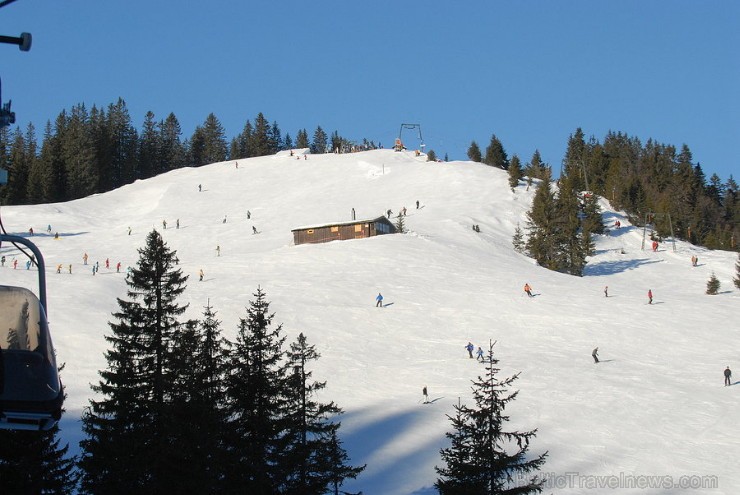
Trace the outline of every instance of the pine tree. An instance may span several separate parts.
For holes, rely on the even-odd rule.
[[[273,123],[269,133],[269,141],[271,149],[271,154],[274,154],[283,149],[284,149],[284,144],[281,131],[280,130],[277,122],[273,120]]]
[[[491,138],[489,145],[486,149],[485,158],[483,159],[483,163],[500,169],[507,170],[509,166],[509,160],[506,152],[500,140],[499,140],[494,133]]]
[[[524,175],[531,178],[540,179],[544,180],[546,175],[551,178],[552,174],[551,167],[542,161],[541,156],[538,150],[535,150],[529,163],[526,164],[523,171]]]
[[[73,493],[77,486],[77,477],[74,471],[74,459],[67,458],[68,446],[60,447],[58,438],[59,432],[58,426],[54,426],[51,430],[39,432],[35,431],[22,431],[0,430],[0,481],[3,493],[12,494],[32,494],[65,495]]]
[[[554,270],[582,277],[587,255],[593,250],[593,244],[590,232],[586,234],[582,231],[580,219],[583,215],[580,209],[578,193],[575,189],[575,182],[570,176],[560,177],[559,182],[560,186],[558,196],[555,204],[556,210],[554,235],[555,255],[549,267]]]
[[[176,335],[173,346],[171,371],[174,385],[168,434],[170,445],[181,447],[173,450],[169,462],[186,470],[183,476],[174,478],[170,487],[171,493],[220,493],[222,489],[223,471],[222,466],[226,459],[225,432],[226,419],[224,386],[225,366],[225,340],[221,337],[220,324],[212,307],[207,305],[201,321],[187,323]]]
[[[65,167],[61,157],[61,142],[59,136],[53,133],[51,123],[47,121],[44,132],[40,156],[40,161],[45,172],[43,175],[44,184],[43,182],[44,196],[48,202],[61,202],[66,200],[67,194],[66,188],[67,180]]]
[[[26,130],[25,139],[27,148],[25,153],[28,164],[29,171],[26,192],[26,196],[28,204],[35,204],[47,202],[44,185],[45,185],[47,172],[37,153],[37,139],[35,133],[35,129],[32,123],[29,123]]]
[[[327,140],[328,138],[326,132],[319,125],[314,133],[313,140],[310,147],[311,153],[316,154],[325,153],[327,149]]]
[[[91,135],[91,129],[89,125],[89,117],[84,105],[78,105],[72,109],[69,119],[65,122],[66,126],[63,132],[62,145],[62,155],[67,175],[68,194],[70,199],[78,199],[98,192],[97,188],[100,177],[96,164],[94,142]]]
[[[29,160],[27,156],[27,148],[25,138],[18,127],[12,134],[12,143],[8,152],[9,164],[7,170],[8,174],[7,183],[3,189],[6,204],[24,204],[27,202],[26,193],[28,184],[29,168]]]
[[[562,175],[567,175],[573,178],[575,190],[582,191],[586,189],[586,179],[584,175],[586,158],[586,146],[582,129],[579,126],[573,134],[569,136],[565,157],[563,161],[563,171]]]
[[[59,427],[56,425],[47,431],[0,430],[0,482],[2,493],[64,495],[75,492],[78,484],[78,475],[75,470],[75,459],[68,457],[68,445],[60,447]],[[59,367],[60,374],[65,365],[63,365]]]
[[[298,131],[296,139],[295,148],[302,149],[309,148],[310,146],[308,135],[305,128]]]
[[[204,146],[202,160],[204,164],[221,162],[227,159],[227,151],[228,147],[226,141],[224,129],[220,122],[214,114],[210,113],[207,117],[202,127],[204,142]]]
[[[402,234],[407,233],[407,230],[405,224],[405,220],[403,215],[399,213],[398,217],[397,218],[395,226],[396,232]]]
[[[185,147],[180,138],[182,133],[180,124],[174,113],[170,113],[164,121],[159,124],[159,136],[160,151],[158,159],[158,164],[154,171],[157,174],[186,166],[187,159],[187,155]]]
[[[231,345],[227,361],[229,372],[226,379],[226,391],[228,399],[227,413],[230,419],[229,430],[229,458],[225,479],[227,490],[236,493],[275,493],[280,479],[276,468],[284,445],[282,437],[286,404],[286,367],[283,361],[283,346],[285,339],[282,335],[282,325],[271,328],[274,315],[269,313],[269,303],[264,292],[258,288],[247,310],[247,316],[240,319],[236,340]]]
[[[159,134],[153,112],[148,111],[145,116],[142,132],[138,147],[138,156],[137,177],[141,179],[150,178],[164,171],[159,169],[159,159],[160,151]]]
[[[538,185],[533,199],[531,208],[527,214],[528,220],[527,224],[528,236],[526,244],[526,251],[542,266],[553,270],[556,265],[556,258],[558,246],[556,236],[556,215],[555,198],[551,186],[549,171],[545,171],[545,176]]]
[[[517,187],[520,180],[524,177],[523,173],[520,160],[518,156],[514,154],[511,159],[508,171],[509,175],[509,186],[513,189]]]
[[[595,194],[585,194],[583,200],[583,211],[584,217],[582,223],[584,232],[588,232],[592,234],[604,234],[605,230],[602,217],[602,213],[598,198]]]
[[[514,235],[512,239],[512,244],[515,251],[519,253],[525,253],[525,243],[523,237],[523,233],[518,222],[517,224]]]
[[[446,435],[452,445],[439,451],[446,467],[434,467],[440,476],[434,485],[442,495],[485,494],[518,494],[541,493],[545,480],[537,475],[545,461],[547,452],[533,458],[528,455],[530,443],[536,436],[537,429],[523,432],[506,430],[506,423],[511,419],[504,413],[506,407],[518,396],[518,391],[508,392],[512,384],[518,378],[518,374],[499,380],[498,360],[493,357],[494,344],[490,342],[485,375],[472,382],[475,407],[457,404],[454,417],[448,415],[454,430]]]
[[[482,156],[481,151],[478,145],[475,141],[472,141],[467,151],[467,155],[470,160],[474,162],[482,162]]]
[[[138,156],[137,151],[138,135],[132,124],[130,116],[124,100],[120,97],[116,104],[109,105],[104,125],[107,134],[110,151],[112,177],[109,186],[103,182],[104,177],[100,173],[99,191],[106,191],[133,182],[137,177]]]
[[[339,134],[336,130],[331,134],[330,141],[330,151],[335,152],[344,152],[344,144],[348,144]]]
[[[720,281],[716,276],[713,271],[707,283],[706,294],[711,295],[716,295],[720,288]]]
[[[326,387],[326,382],[312,381],[312,373],[309,369],[310,363],[317,360],[320,356],[313,345],[308,345],[306,337],[301,333],[295,342],[291,344],[288,354],[288,371],[286,394],[287,400],[284,437],[287,441],[279,457],[280,482],[279,493],[289,494],[298,493],[308,495],[318,495],[326,493],[330,484],[336,489],[347,478],[355,478],[365,467],[352,467],[346,464],[346,454],[338,443],[337,434],[340,424],[333,420],[343,412],[335,403],[318,403],[315,395]]]
[[[272,154],[271,129],[268,121],[260,111],[254,121],[254,126],[249,143],[250,156],[266,156]]]
[[[188,142],[186,147],[190,166],[199,167],[208,163],[206,156],[206,140],[204,131],[201,126],[197,126]]]
[[[253,143],[253,128],[251,123],[248,119],[241,133],[235,137],[232,141],[230,149],[230,157],[233,159],[248,158],[253,156],[252,151],[250,147]]]
[[[183,477],[188,467],[171,464],[169,460],[183,445],[173,445],[167,429],[172,427],[172,397],[177,391],[174,385],[177,378],[172,372],[174,342],[181,325],[176,319],[188,308],[177,303],[177,298],[184,292],[186,277],[175,266],[176,252],[169,249],[158,232],[152,231],[147,237],[145,247],[139,250],[139,261],[126,282],[128,300],[118,299],[119,310],[113,314],[116,321],[110,324],[112,334],[105,337],[111,346],[106,353],[107,369],[100,372],[101,381],[91,388],[102,397],[90,401],[90,407],[83,412],[82,423],[86,437],[81,443],[83,453],[79,465],[82,472],[82,490],[88,493],[119,493],[123,490],[132,493],[169,493],[169,486],[179,477]],[[178,428],[190,427],[179,423]]]

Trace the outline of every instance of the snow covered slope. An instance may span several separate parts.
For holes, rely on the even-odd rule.
[[[345,408],[340,432],[354,464],[368,464],[365,473],[344,488],[369,494],[432,494],[435,472],[453,404],[471,401],[470,381],[484,370],[463,350],[468,341],[485,348],[490,339],[497,340],[496,351],[505,374],[521,373],[519,398],[508,411],[515,427],[540,429],[532,452],[550,451],[544,472],[553,474],[548,494],[604,494],[599,476],[617,476],[618,493],[679,493],[679,488],[624,488],[641,476],[670,476],[677,484],[682,476],[717,476],[718,488],[702,488],[693,493],[740,494],[740,472],[735,465],[740,449],[734,429],[740,420],[737,386],[723,387],[722,370],[729,364],[740,377],[737,349],[740,326],[740,293],[732,285],[735,257],[732,253],[708,251],[682,243],[662,245],[657,253],[641,250],[642,232],[603,202],[606,223],[621,219],[622,228],[596,240],[597,252],[580,278],[547,271],[511,249],[511,239],[518,221],[522,226],[534,192],[523,185],[511,192],[505,172],[471,162],[429,163],[411,153],[380,150],[346,155],[277,155],[180,170],[70,203],[2,208],[2,220],[9,232],[23,235],[33,226],[36,242],[46,258],[49,295],[49,316],[68,394],[61,435],[75,450],[80,436],[79,416],[92,394],[89,387],[104,367],[105,334],[118,297],[125,297],[124,268],[135,263],[147,233],[155,227],[178,253],[182,270],[191,277],[185,297],[190,303],[188,317],[199,317],[209,298],[230,339],[256,287],[261,285],[290,340],[302,331],[321,353],[314,376],[329,383],[323,397]],[[371,218],[406,207],[409,233],[315,245],[292,246],[292,227],[350,220],[353,207],[358,218]],[[16,251],[3,248],[9,262],[0,271],[0,283],[35,287],[36,275],[21,258],[18,271],[8,267]],[[723,284],[719,296],[704,295],[711,271]],[[96,276],[81,262],[84,252],[102,267]],[[594,366],[590,351],[598,345],[603,363]],[[426,385],[434,404],[422,405],[421,389]],[[376,293],[384,294],[386,307],[375,308]],[[522,294],[525,281],[533,287],[534,299]],[[654,292],[655,304],[647,305],[648,288]],[[61,238],[44,235],[48,224]],[[691,267],[691,254],[699,255],[699,266]],[[197,281],[201,267],[206,279]]]

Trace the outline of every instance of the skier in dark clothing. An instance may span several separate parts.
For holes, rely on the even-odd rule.
[[[598,354],[598,347],[597,347],[593,350],[592,355],[592,356],[594,359],[595,364],[598,363],[599,363]]]
[[[465,347],[469,354],[469,356],[472,360],[473,356],[474,345],[470,342],[468,342],[468,343]]]
[[[428,403],[428,393],[427,386],[425,386],[423,387],[424,403]]]
[[[727,367],[724,371],[724,376],[725,386],[727,386],[731,385],[731,376],[732,374],[730,369],[728,365]]]

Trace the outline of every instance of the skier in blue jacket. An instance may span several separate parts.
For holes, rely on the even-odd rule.
[[[376,298],[376,307],[383,307],[383,302],[382,304],[383,298],[383,297],[381,293],[379,293]]]

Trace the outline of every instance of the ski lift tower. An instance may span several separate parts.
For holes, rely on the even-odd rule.
[[[416,129],[418,133],[418,137],[420,144],[419,146],[422,153],[424,152],[425,143],[424,145],[420,124],[408,123],[402,123],[400,129],[399,133],[398,142],[403,143],[402,134],[404,129],[412,130]]]
[[[656,217],[664,218],[668,219],[671,236],[671,239],[673,248],[673,252],[676,252],[676,246],[675,235],[673,229],[670,213],[664,213],[647,212],[644,216],[643,235],[641,247],[641,251],[645,249],[645,243],[647,235],[647,231],[648,225],[651,225],[651,230],[656,230],[654,221]]]

